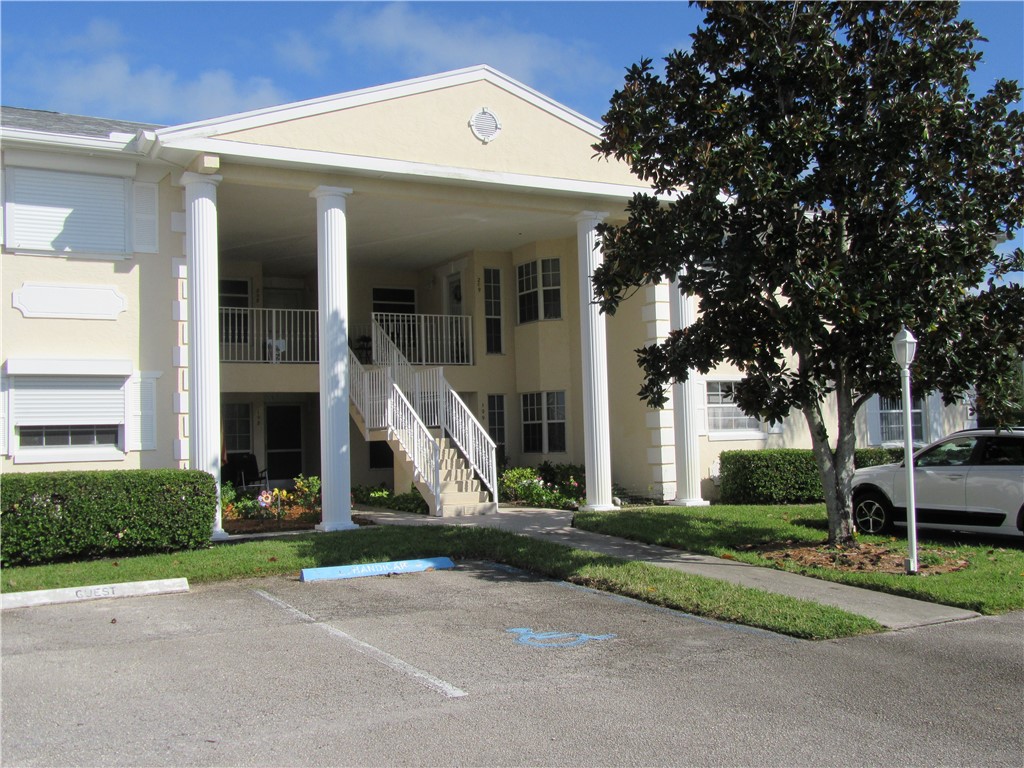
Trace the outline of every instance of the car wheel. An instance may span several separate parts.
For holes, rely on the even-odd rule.
[[[859,532],[866,534],[879,534],[887,532],[892,526],[892,509],[887,499],[878,491],[867,491],[855,497],[853,517],[855,526]]]

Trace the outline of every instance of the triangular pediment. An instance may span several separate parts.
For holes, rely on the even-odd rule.
[[[482,66],[159,131],[161,141],[168,146],[201,138],[233,143],[240,153],[266,148],[302,153],[306,159],[314,152],[329,157],[359,157],[401,164],[471,171],[475,173],[540,177],[621,185],[637,185],[637,181],[621,163],[596,159],[592,147],[600,135],[600,125],[488,67]]]

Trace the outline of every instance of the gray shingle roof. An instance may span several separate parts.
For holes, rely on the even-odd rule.
[[[107,138],[112,132],[134,134],[141,129],[152,130],[163,126],[151,124],[66,114],[57,112],[2,106],[0,110],[0,124],[4,127],[43,132],[88,137],[96,137]]]

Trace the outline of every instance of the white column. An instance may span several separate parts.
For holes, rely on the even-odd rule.
[[[676,498],[671,503],[677,506],[705,506],[710,503],[700,497],[700,463],[697,419],[701,405],[697,399],[700,393],[693,379],[698,373],[692,369],[686,382],[672,386],[673,418],[675,450]],[[678,281],[673,281],[670,286],[670,327],[672,331],[682,330],[690,326],[697,319],[693,297],[681,295]]]
[[[357,527],[351,522],[351,486],[349,410],[347,236],[346,199],[352,189],[320,186],[310,194],[317,202],[319,345],[320,362],[319,367],[321,446],[322,520],[316,530],[326,531],[347,530]]]
[[[601,252],[595,228],[608,214],[585,211],[576,217],[578,245],[578,274],[580,305],[583,380],[584,446],[587,497],[584,510],[613,510],[610,447],[607,355],[605,319],[593,299],[592,275],[601,261]]]
[[[188,300],[189,468],[207,471],[217,480],[218,496],[212,539],[222,539],[229,535],[223,530],[220,504],[221,434],[219,335],[219,311],[218,230],[216,192],[222,177],[185,172],[180,182],[185,188],[185,246],[187,270]]]

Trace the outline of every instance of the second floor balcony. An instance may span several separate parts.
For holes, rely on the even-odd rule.
[[[316,364],[319,360],[319,314],[317,310],[310,310],[220,307],[220,359],[225,363]],[[349,343],[366,364],[372,362],[371,324],[376,321],[412,365],[471,365],[473,361],[472,319],[468,316],[387,313],[374,313],[370,323],[350,323]]]

